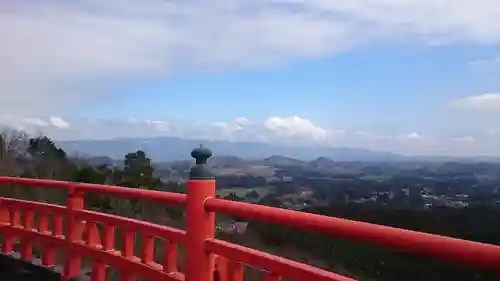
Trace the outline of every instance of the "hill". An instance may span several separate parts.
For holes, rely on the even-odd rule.
[[[343,147],[341,148],[326,146],[292,146],[255,142],[239,142],[184,139],[173,137],[157,137],[155,138],[127,138],[104,140],[86,140],[64,141],[57,142],[57,144],[69,153],[78,153],[93,157],[101,156],[105,155],[113,159],[120,159],[125,153],[140,149],[144,151],[154,159],[159,162],[178,160],[187,160],[190,156],[187,152],[202,144],[208,147],[217,155],[232,156],[244,159],[263,159],[272,155],[303,160],[311,160],[321,157],[325,157],[338,161],[365,161],[369,162],[388,161],[398,161],[408,158],[399,154],[384,152],[372,151],[364,149]]]

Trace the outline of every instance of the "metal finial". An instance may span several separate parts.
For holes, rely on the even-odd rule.
[[[196,159],[196,164],[195,166],[191,168],[190,175],[190,179],[213,179],[210,169],[207,164],[208,159],[212,156],[212,152],[208,148],[204,148],[200,143],[200,147],[195,149],[191,152],[191,156]]]
[[[208,159],[212,156],[212,153],[210,149],[206,148],[205,148],[200,145],[200,147],[192,150],[191,155],[196,160],[196,164],[207,164]]]

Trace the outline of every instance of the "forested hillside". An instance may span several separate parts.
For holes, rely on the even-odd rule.
[[[485,273],[456,266],[364,245],[356,244],[301,231],[254,222],[250,222],[246,233],[241,235],[233,234],[220,235],[221,238],[306,262],[364,280],[411,281],[458,280],[498,280],[498,278]],[[163,182],[155,175],[150,159],[143,151],[133,151],[124,155],[120,168],[106,165],[92,166],[86,160],[75,155],[67,155],[65,151],[57,147],[53,141],[45,136],[31,137],[17,131],[6,131],[1,135],[0,148],[0,175],[53,179],[100,184],[115,185],[137,188],[182,192],[184,188],[182,184],[170,182]],[[500,244],[500,211],[487,205],[461,209],[401,210],[389,207],[348,205],[309,208],[304,211],[347,218],[441,234],[490,243]],[[98,196],[88,196],[85,202],[88,208],[151,221],[156,223],[183,227],[183,209],[157,205],[137,200],[127,200]],[[63,203],[64,197],[60,192],[26,188],[12,185],[0,187],[1,196],[57,203]],[[271,195],[261,200],[261,204],[276,205]],[[246,280],[253,280],[258,277],[250,271]],[[243,200],[231,193],[227,199]]]

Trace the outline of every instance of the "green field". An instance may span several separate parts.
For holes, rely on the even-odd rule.
[[[244,197],[247,193],[252,191],[253,190],[255,191],[262,197],[268,194],[270,187],[259,187],[255,188],[235,188],[221,189],[216,191],[217,195],[224,197],[228,196],[229,194],[234,192],[238,197]]]

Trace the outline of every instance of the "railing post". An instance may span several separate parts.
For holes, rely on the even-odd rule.
[[[196,159],[196,165],[190,170],[190,178],[187,184],[186,192],[187,194],[186,217],[186,240],[185,244],[186,254],[186,260],[185,281],[213,281],[213,271],[214,267],[212,255],[205,250],[204,243],[207,239],[214,238],[214,230],[215,218],[214,214],[205,210],[204,203],[206,199],[211,197],[215,198],[215,182],[206,161],[212,156],[211,151],[205,148],[200,147],[192,151],[191,156]]]
[[[65,256],[66,262],[64,267],[63,280],[69,280],[70,277],[79,273],[81,265],[81,257],[74,251],[73,247],[73,243],[78,242],[82,240],[82,236],[83,224],[75,217],[75,212],[83,209],[83,193],[79,191],[75,187],[71,187],[68,189],[67,200],[67,205],[66,228],[65,236],[66,242]]]
[[[3,240],[2,242],[0,238],[1,245],[0,250],[4,254],[12,252],[14,248],[14,235],[13,237],[11,233],[5,232],[7,233],[3,233]],[[1,197],[0,200],[0,224],[5,225],[9,225],[10,223],[10,213],[8,205],[5,202]]]

